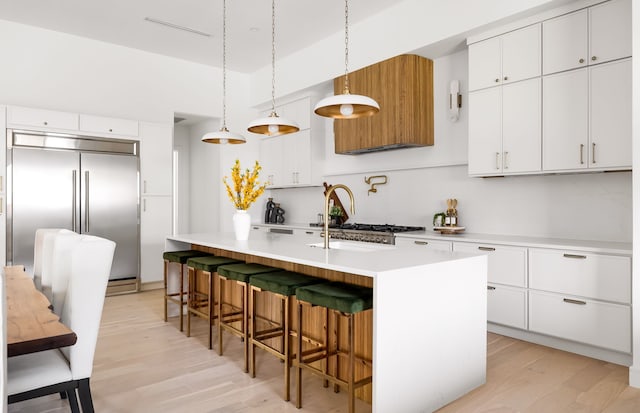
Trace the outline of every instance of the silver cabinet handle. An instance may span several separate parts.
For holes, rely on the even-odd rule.
[[[498,78],[496,78],[495,81],[495,83],[499,83],[500,79]]]
[[[146,212],[146,208],[147,210],[146,206],[147,200],[145,199],[143,199],[143,212]]]
[[[491,286],[487,286],[487,290],[495,290],[496,288],[497,287]]]
[[[428,241],[422,241],[414,240],[414,243],[417,245],[427,245],[429,244]]]
[[[77,170],[72,170],[72,231],[76,232],[76,190],[77,190],[76,186]]]
[[[495,251],[495,248],[491,247],[486,247],[480,246],[479,245],[478,250],[485,251]]]
[[[89,193],[89,171],[85,171],[85,228],[83,232],[87,234],[90,230],[89,225],[89,202],[90,198]]]
[[[0,192],[4,191],[3,190],[3,176],[0,176]]]
[[[596,61],[597,59],[597,57],[596,56],[592,56],[591,59],[592,61]]]
[[[504,169],[508,169],[508,152],[505,151],[503,156],[504,156],[503,162],[504,164]]]
[[[45,121],[42,123],[46,126],[49,124],[47,123],[49,122]]]
[[[582,63],[580,64],[584,63],[585,60],[582,58],[580,58],[579,61],[579,63]]]
[[[145,193],[146,195],[147,191],[147,182],[145,179],[143,182],[143,193]]]
[[[495,162],[496,160],[495,166],[496,164],[496,170],[499,170],[500,168],[499,163],[499,159],[500,153],[498,152],[496,152],[496,157]]]
[[[596,150],[596,143],[592,143],[592,163],[595,164],[596,162],[596,158],[595,154]]]
[[[274,233],[283,234],[287,234],[291,235],[293,234],[293,230],[291,229],[271,228],[270,227],[269,232]]]
[[[584,144],[580,144],[580,164],[584,164],[583,153],[584,155]]]
[[[566,253],[562,255],[566,258],[579,259],[584,259],[588,258],[584,255],[582,255],[570,254]]]
[[[571,299],[565,298],[562,300],[566,303],[581,305],[586,305],[586,302],[584,301]]]
[[[305,231],[305,233],[309,235],[313,235],[315,233],[312,231]]]
[[[503,76],[505,77],[503,78],[505,81],[509,79],[508,78],[507,76]]]

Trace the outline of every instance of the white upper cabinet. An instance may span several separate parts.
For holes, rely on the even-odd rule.
[[[299,99],[277,107],[277,112],[279,116],[284,117],[297,123],[301,131],[310,128],[311,114],[310,109],[311,105],[310,101],[310,97],[304,97],[306,98]]]
[[[631,94],[632,64],[630,59],[625,59],[590,68],[590,108],[589,113],[590,125],[589,129],[590,146],[589,168],[605,168],[609,169],[626,167],[630,168],[632,164],[631,154],[632,140],[632,98]]]
[[[544,77],[543,83],[543,169],[548,171],[574,169],[583,169],[587,167],[588,153],[587,131],[588,125],[587,119],[588,107],[588,72],[586,68],[577,71],[565,72]]]
[[[491,88],[469,93],[470,112],[469,117],[469,174],[479,176],[539,172],[541,168],[541,84],[540,77],[495,88]]]
[[[611,1],[594,6],[589,9],[589,47],[590,51],[589,58],[590,64],[595,64],[631,56],[632,52],[632,37],[631,0],[611,0]]]
[[[153,195],[172,195],[172,146],[173,130],[172,125],[144,122],[140,122],[140,140],[141,144],[140,153],[141,187],[141,192],[142,196]]]
[[[540,23],[469,45],[469,90],[476,90],[532,78],[540,75],[541,59],[541,44]]]
[[[631,167],[631,59],[625,59],[591,67],[545,76],[543,82],[543,170],[548,171],[556,171],[589,169],[598,170],[627,169]]]
[[[631,56],[631,9],[630,0],[612,0],[595,6],[555,18],[543,22],[543,71],[544,75]]]
[[[125,137],[138,137],[138,121],[113,118],[80,114],[79,120],[80,130],[83,131],[119,135]]]
[[[77,131],[79,126],[79,115],[76,113],[71,113],[58,111],[39,109],[11,106],[7,107],[7,123],[9,127],[18,127],[25,126],[38,128],[39,130],[56,129],[64,129]]]

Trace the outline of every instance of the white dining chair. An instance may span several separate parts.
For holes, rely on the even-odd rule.
[[[79,412],[76,400],[76,390],[79,397],[83,413],[89,413],[94,411],[89,382],[92,373],[94,356],[106,290],[115,248],[115,242],[92,236],[81,236],[80,240],[73,247],[70,254],[70,273],[66,295],[60,314],[61,321],[73,330],[77,336],[76,344],[66,348],[33,353],[9,358],[7,362],[7,386],[8,402],[13,403],[50,394],[67,392],[72,412]]]
[[[36,280],[36,260],[34,256],[34,282],[39,289],[47,298],[51,303],[52,297],[52,262],[54,254],[53,250],[55,237],[60,234],[63,235],[80,235],[72,231],[65,229],[51,229],[47,231],[45,230],[41,235],[41,240],[42,244],[39,253],[38,262],[39,284]],[[38,233],[35,238],[38,239]],[[34,254],[35,252],[35,245],[34,247]]]
[[[65,229],[59,228],[38,228],[35,233],[34,248],[33,277],[34,283],[37,289],[40,290],[42,289],[41,277],[44,258],[44,242],[45,234],[63,232],[70,231]]]

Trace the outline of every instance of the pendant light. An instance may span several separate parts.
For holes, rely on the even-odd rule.
[[[249,124],[248,131],[259,134],[270,136],[275,136],[282,135],[299,131],[299,127],[294,121],[278,116],[275,109],[275,0],[272,0],[272,94],[271,98],[272,107],[270,115],[267,117],[260,118],[253,121]]]
[[[226,0],[223,0],[223,71],[223,112],[222,125],[219,131],[206,133],[201,140],[206,143],[223,144],[241,144],[246,142],[245,138],[241,135],[235,133],[229,132],[226,126]]]
[[[348,0],[345,0],[345,67],[344,88],[342,94],[329,97],[323,99],[316,104],[314,111],[318,115],[331,118],[342,119],[352,119],[374,115],[379,112],[379,104],[373,99],[367,96],[351,94],[349,89],[348,66]]]

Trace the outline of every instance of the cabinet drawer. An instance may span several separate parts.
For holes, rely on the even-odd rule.
[[[402,247],[413,247],[437,251],[444,251],[448,252],[452,251],[452,242],[436,240],[424,239],[404,238],[400,238],[396,237],[395,241],[395,245]]]
[[[33,126],[40,128],[51,128],[73,130],[78,130],[79,123],[78,114],[65,112],[19,107],[9,106],[7,109],[7,122],[10,126],[14,124],[19,125]]]
[[[533,291],[529,291],[529,329],[532,331],[627,353],[631,353],[631,310],[629,306],[595,301],[563,295]]]
[[[529,249],[529,287],[534,289],[624,303],[630,303],[631,285],[631,259],[627,257],[594,254],[572,251]]]
[[[526,293],[525,289],[489,284],[487,287],[487,321],[523,329],[527,329],[527,312]]]
[[[457,242],[453,244],[453,251],[480,253],[487,253],[488,257],[488,281],[491,283],[505,284],[520,287],[526,287],[526,279],[527,259],[526,248],[486,244],[464,243]]]
[[[84,131],[102,133],[106,133],[132,137],[138,137],[138,121],[113,118],[95,116],[85,115],[80,115],[79,122],[80,126],[80,130]]]

